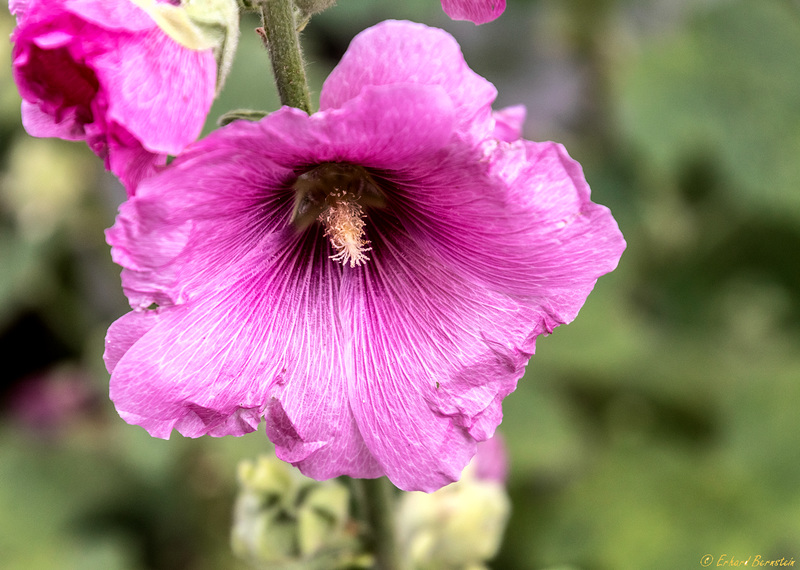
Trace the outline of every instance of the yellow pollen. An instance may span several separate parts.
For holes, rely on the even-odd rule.
[[[364,254],[372,249],[368,246],[370,242],[365,237],[365,223],[363,219],[365,215],[359,203],[353,199],[349,198],[346,191],[331,194],[334,199],[319,215],[318,220],[325,226],[325,236],[329,238],[330,242],[336,253],[329,258],[344,264],[349,263],[351,268],[360,265],[370,259]]]

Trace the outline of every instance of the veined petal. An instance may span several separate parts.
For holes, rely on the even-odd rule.
[[[109,124],[123,125],[148,150],[156,153],[177,154],[200,134],[206,115],[214,98],[216,79],[216,64],[212,50],[194,51],[181,46],[156,27],[148,32],[139,34],[110,34],[105,44],[108,49],[92,60],[92,67],[105,88],[108,104],[106,120]]]
[[[552,143],[532,143],[520,141],[514,144],[500,143],[489,160],[489,169],[477,159],[468,157],[469,149],[454,145],[450,156],[440,159],[437,168],[429,168],[423,183],[396,180],[396,211],[403,224],[427,253],[491,288],[528,300],[539,299],[558,325],[571,321],[598,277],[615,268],[626,243],[609,211],[589,201],[589,190],[579,165],[569,158],[562,146]],[[410,180],[420,178],[412,174]]]
[[[278,456],[297,465],[307,475],[323,479],[343,474],[359,477],[376,477],[383,473],[362,442],[347,402],[336,301],[339,289],[341,267],[329,260],[317,227],[298,237],[291,231],[283,233],[282,254],[270,261],[263,259],[263,250],[255,249],[253,257],[226,269],[238,276],[230,283],[213,282],[209,294],[198,301],[125,316],[110,328],[105,359],[111,371],[111,397],[123,418],[148,430],[153,436],[166,438],[174,428],[186,436],[242,434],[255,429],[262,415],[267,414],[267,433],[275,444]]]
[[[253,259],[225,268],[232,274],[230,282],[210,283],[212,293],[195,302],[160,308],[150,329],[131,345],[112,370],[111,396],[121,415],[133,418],[154,435],[166,438],[173,427],[192,438],[207,433],[218,435],[242,433],[229,418],[245,411],[254,421],[248,431],[252,431],[266,408],[271,386],[286,381],[288,370],[296,365],[305,366],[309,360],[292,358],[294,351],[303,346],[302,336],[308,329],[295,323],[308,324],[303,304],[287,306],[286,283],[281,277],[282,266],[274,266],[275,272],[266,271],[252,274]],[[108,346],[114,341],[123,347],[142,330],[136,318],[128,317],[126,321],[112,328]],[[292,339],[292,329],[301,339]],[[113,361],[114,354],[108,352],[108,360]]]
[[[475,441],[489,438],[502,417],[498,403],[514,389],[534,348],[535,335],[549,328],[548,317],[538,306],[528,306],[471,280],[424,253],[394,218],[383,214],[370,215],[368,224],[373,248],[371,261],[355,270],[345,269],[341,300],[350,382],[350,405],[365,443],[394,484],[403,489],[431,491],[457,479],[475,451]]]
[[[454,20],[465,20],[470,21],[476,24],[483,24],[494,20],[500,16],[504,11],[506,7],[506,0],[441,0],[444,11]]]
[[[289,224],[294,198],[291,186],[298,168],[325,162],[347,162],[382,169],[400,168],[424,155],[435,157],[438,150],[444,148],[452,135],[452,106],[439,87],[405,86],[393,91],[381,87],[369,89],[343,108],[310,116],[298,110],[286,107],[255,123],[238,121],[191,146],[156,180],[145,180],[138,189],[137,196],[121,208],[116,224],[106,232],[114,260],[123,266],[122,284],[133,308],[143,308],[153,304],[175,303],[193,294],[226,265],[223,261],[243,254],[253,247],[253,241]]]
[[[351,100],[343,102],[342,107],[319,112],[309,117],[300,111],[286,107],[266,117],[259,123],[266,135],[264,149],[270,159],[280,164],[317,164],[325,162],[347,162],[379,169],[399,169],[436,149],[445,148],[453,135],[455,121],[453,105],[444,90],[437,85],[368,86]]]
[[[272,319],[261,324],[269,327],[269,333],[276,350],[283,351],[280,360],[285,363],[275,383],[271,386],[266,414],[266,433],[275,445],[278,457],[297,466],[307,476],[322,479],[343,475],[358,477],[376,477],[384,474],[365,446],[347,403],[347,380],[344,373],[341,333],[337,303],[340,294],[341,266],[330,260],[327,246],[319,227],[312,227],[305,232],[300,241],[293,235],[286,239],[295,240],[295,247],[285,246],[286,253],[281,262],[269,270],[276,288],[280,287],[280,295],[272,299],[268,309]]]
[[[111,376],[110,394],[120,416],[128,422],[142,426],[154,437],[168,438],[173,428],[187,436],[241,434],[255,430],[265,407],[267,383],[262,384],[262,373],[269,380],[270,371],[266,363],[260,365],[257,355],[243,353],[242,305],[214,306],[214,299],[208,299],[206,304],[171,306],[163,309],[157,318],[149,318],[153,324],[118,360]],[[126,316],[110,329],[107,344],[106,360],[111,364],[125,344],[142,332],[144,318]],[[204,342],[212,334],[216,342]]]
[[[412,84],[440,86],[446,91],[454,106],[458,129],[481,139],[492,131],[491,105],[496,96],[496,90],[492,84],[472,71],[467,65],[455,39],[442,30],[406,21],[387,21],[363,31],[354,38],[340,62],[326,80],[320,94],[320,110],[338,108],[357,96],[367,86]]]
[[[166,154],[156,153],[150,151],[145,148],[124,129],[112,127],[105,137],[108,150],[106,160],[107,168],[117,176],[125,188],[136,188],[142,180],[153,175],[166,165],[167,159]],[[92,146],[91,139],[87,141]]]
[[[607,207],[593,203],[590,198],[590,189],[579,163],[570,157],[562,145],[550,142],[520,141],[512,145],[500,145],[493,164],[496,174],[504,179],[510,191],[509,199],[515,218],[528,221],[519,225],[521,236],[535,246],[528,249],[531,275],[535,295],[557,297],[561,294],[574,296],[577,303],[569,322],[575,315],[598,278],[616,268],[626,244],[617,224]],[[526,159],[520,163],[517,153],[523,147]]]
[[[293,171],[273,164],[260,151],[265,147],[257,125],[244,121],[218,132],[190,148],[155,179],[143,181],[136,196],[121,206],[116,222],[106,233],[107,242],[112,246],[112,258],[123,267],[122,276],[123,288],[133,308],[145,308],[154,303],[161,305],[182,303],[204,290],[221,275],[231,277],[229,266],[256,249],[262,248],[266,256],[273,255],[270,241],[277,230],[287,226],[294,197],[285,182],[293,176]]]
[[[107,2],[95,0],[60,0],[63,4],[65,9],[84,20],[109,30],[119,30],[131,32],[148,30],[156,27],[155,22],[149,17],[145,11],[138,7],[130,0]],[[59,0],[47,0],[48,3],[57,4]]]
[[[125,355],[132,346],[158,322],[159,311],[132,311],[119,318],[109,327],[105,341],[105,349],[103,357],[107,370],[112,374],[120,359]]]
[[[323,480],[344,475],[360,478],[376,478],[384,475],[384,471],[365,445],[349,407],[346,392],[342,389],[343,385],[337,385],[335,389],[324,382],[328,378],[320,378],[323,384],[304,397],[299,398],[292,392],[285,392],[269,402],[266,415],[266,433],[275,446],[276,454],[279,458],[296,466],[304,475],[319,480]]]

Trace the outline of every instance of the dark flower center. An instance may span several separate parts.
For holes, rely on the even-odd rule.
[[[372,175],[362,167],[345,163],[323,163],[299,175],[293,186],[295,193],[295,204],[291,222],[300,230],[304,230],[316,221],[322,224],[335,252],[331,259],[355,267],[369,260],[365,253],[371,250],[365,229],[366,207],[385,207],[385,198],[378,184]]]
[[[58,105],[55,118],[58,123],[68,110],[75,109],[75,117],[80,125],[93,122],[91,104],[99,89],[99,82],[93,71],[73,58],[66,48],[52,49],[47,50],[34,46],[31,49],[30,59],[34,62],[27,67],[30,81],[38,97],[49,102],[56,101]]]

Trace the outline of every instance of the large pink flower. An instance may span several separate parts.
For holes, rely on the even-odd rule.
[[[167,154],[177,154],[199,135],[214,96],[216,76],[216,62],[211,49],[196,51],[183,47],[165,34],[146,13],[128,0],[10,0],[10,9],[17,17],[17,27],[13,33],[13,74],[23,100],[22,123],[31,135],[86,141],[94,152],[105,160],[106,168],[117,174],[131,195],[140,179],[152,173],[157,165],[164,164]]]
[[[186,436],[241,434],[254,430],[262,417],[279,456],[313,478],[387,476],[401,489],[431,491],[457,479],[481,441],[490,437],[502,418],[501,401],[514,389],[533,350],[536,337],[574,319],[598,277],[614,269],[626,244],[607,208],[592,203],[581,169],[558,144],[519,140],[519,108],[503,115],[501,129],[491,113],[494,87],[467,67],[454,39],[445,32],[409,22],[385,22],[359,34],[323,86],[320,111],[310,116],[287,106],[256,123],[236,122],[191,146],[163,172],[143,182],[136,196],[127,202],[107,235],[115,261],[123,266],[123,287],[134,309],[109,328],[105,359],[111,375],[111,396],[122,418],[166,439],[174,428]]]
[[[506,7],[506,0],[441,0],[442,6],[446,14],[451,18],[455,20],[467,20],[477,24],[483,24],[494,20],[500,16],[504,11]]]

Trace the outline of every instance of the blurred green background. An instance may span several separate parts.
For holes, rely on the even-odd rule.
[[[575,322],[538,341],[538,350],[516,392],[505,400],[502,430],[510,450],[513,514],[501,552],[491,565],[495,569],[698,569],[702,556],[800,560],[800,122],[800,2],[790,0],[512,0],[500,20],[480,27],[446,19],[437,0],[339,0],[339,5],[312,20],[303,37],[315,93],[356,32],[385,18],[407,18],[448,29],[460,42],[469,66],[498,86],[497,108],[523,102],[528,108],[526,139],[561,141],[584,167],[595,201],[610,206],[629,244],[617,271],[601,279]],[[119,419],[107,397],[108,377],[101,360],[105,328],[127,308],[103,235],[125,193],[84,145],[27,137],[19,122],[19,98],[10,76],[10,44],[0,46],[0,183],[0,569],[195,570],[244,568],[228,551],[236,462],[270,449],[262,430],[242,438],[155,440]],[[209,128],[220,114],[235,107],[275,109],[278,105],[266,58],[253,31],[256,21],[245,20],[235,69],[211,114]],[[10,34],[14,19],[0,13],[0,35]]]

